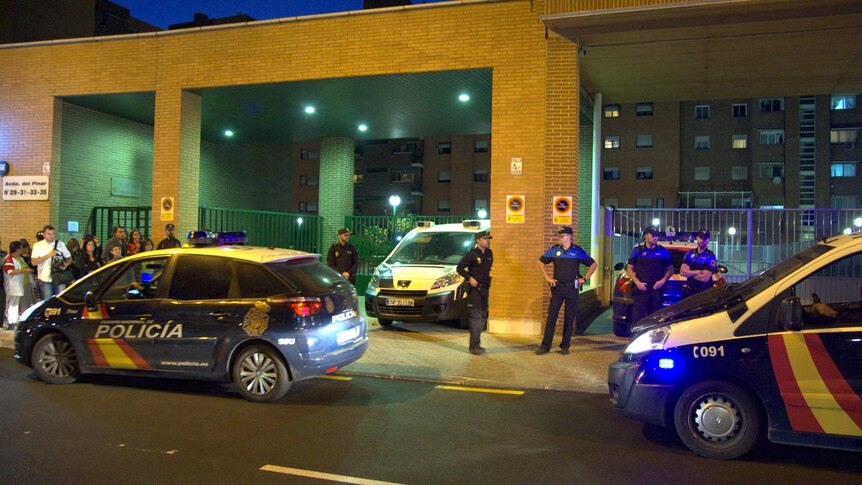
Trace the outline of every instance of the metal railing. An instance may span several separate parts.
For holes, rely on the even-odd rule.
[[[130,234],[132,229],[138,228],[144,238],[148,237],[152,238],[151,225],[151,207],[93,207],[87,223],[87,232],[98,237],[103,243],[113,236],[112,229],[115,225],[120,225],[126,228],[128,234]]]
[[[728,267],[727,280],[731,282],[742,281],[816,243],[820,238],[837,235],[849,230],[860,230],[856,224],[862,216],[862,209],[618,209],[613,211],[613,229],[609,231],[613,236],[613,265],[626,261],[635,245],[642,241],[641,233],[644,228],[652,226],[666,231],[669,226],[677,231],[697,231],[704,228],[711,230],[710,248],[714,251],[719,263]]]
[[[199,212],[199,227],[212,231],[246,231],[248,237],[247,244],[257,246],[286,248],[315,253],[321,253],[325,256],[326,247],[322,244],[322,220],[319,215],[309,214],[299,214],[241,209],[200,207]]]

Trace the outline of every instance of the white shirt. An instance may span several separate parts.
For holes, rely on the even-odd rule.
[[[31,255],[31,259],[34,259],[42,257],[50,253],[54,248],[55,242],[56,242],[58,253],[62,254],[64,258],[69,258],[72,256],[63,242],[58,240],[51,243],[42,240],[35,243],[32,248]],[[52,282],[51,271],[52,259],[50,258],[37,265],[37,273],[39,281]]]
[[[13,275],[6,273],[5,280],[7,287],[7,294],[10,296],[24,296],[24,286],[25,278],[29,277],[25,272]],[[13,271],[22,269],[26,267],[24,261],[19,257],[11,256],[12,263],[11,268],[8,264],[4,264],[4,273],[8,271]]]

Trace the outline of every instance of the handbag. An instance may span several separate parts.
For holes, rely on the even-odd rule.
[[[56,285],[68,285],[74,280],[74,276],[70,268],[63,269],[62,265],[64,264],[65,260],[62,256],[58,258],[55,256],[52,262],[51,271],[51,275],[52,283]],[[57,240],[53,248],[57,249]]]

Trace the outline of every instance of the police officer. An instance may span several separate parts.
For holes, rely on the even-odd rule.
[[[493,254],[489,246],[492,236],[488,230],[474,233],[475,246],[466,252],[457,266],[456,270],[469,284],[468,293],[469,333],[470,331],[469,350],[473,355],[483,355],[487,350],[480,345],[480,337],[488,319],[488,302],[491,279],[490,273],[493,262]]]
[[[686,254],[680,269],[680,275],[687,277],[686,288],[686,296],[690,296],[713,287],[713,275],[716,271],[717,267],[717,263],[715,255],[708,247],[710,236],[710,230],[703,229],[697,233],[697,248],[693,249]]]
[[[555,332],[556,324],[560,308],[565,301],[564,323],[560,354],[568,354],[577,313],[578,301],[578,294],[582,286],[596,270],[597,264],[582,248],[572,243],[573,231],[570,227],[564,226],[559,228],[558,232],[560,243],[552,246],[538,259],[538,265],[551,289],[551,295],[543,339],[540,348],[534,353],[540,356],[549,352]],[[554,262],[553,278],[548,275],[545,265]],[[588,266],[586,274],[582,276],[580,272],[580,265]],[[578,335],[583,335],[585,330],[579,322]]]
[[[658,231],[654,228],[650,227],[643,231],[644,244],[636,246],[627,262],[626,273],[635,285],[633,293],[632,323],[660,309],[662,304],[662,294],[661,289],[673,274],[672,260],[668,251],[657,244]]]
[[[336,271],[353,284],[355,284],[355,275],[358,264],[358,254],[354,246],[348,243],[351,233],[347,228],[342,228],[338,230],[338,242],[334,243],[329,249],[327,256],[327,265]]]
[[[167,223],[165,229],[166,237],[159,242],[156,249],[165,249],[178,248],[182,247],[182,242],[174,236],[175,226],[173,223]]]

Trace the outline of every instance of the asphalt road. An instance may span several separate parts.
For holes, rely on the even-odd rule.
[[[226,385],[178,381],[95,377],[74,385],[54,386],[39,382],[29,369],[13,361],[11,350],[0,349],[0,483],[148,483],[368,483],[375,481],[402,483],[731,483],[774,484],[851,483],[862,477],[862,454],[815,449],[767,445],[745,458],[727,463],[702,459],[688,452],[674,436],[618,416],[600,394],[528,390],[521,395],[492,394],[441,389],[429,383],[358,377],[347,380],[316,379],[295,384],[287,396],[274,404],[248,404]]]

